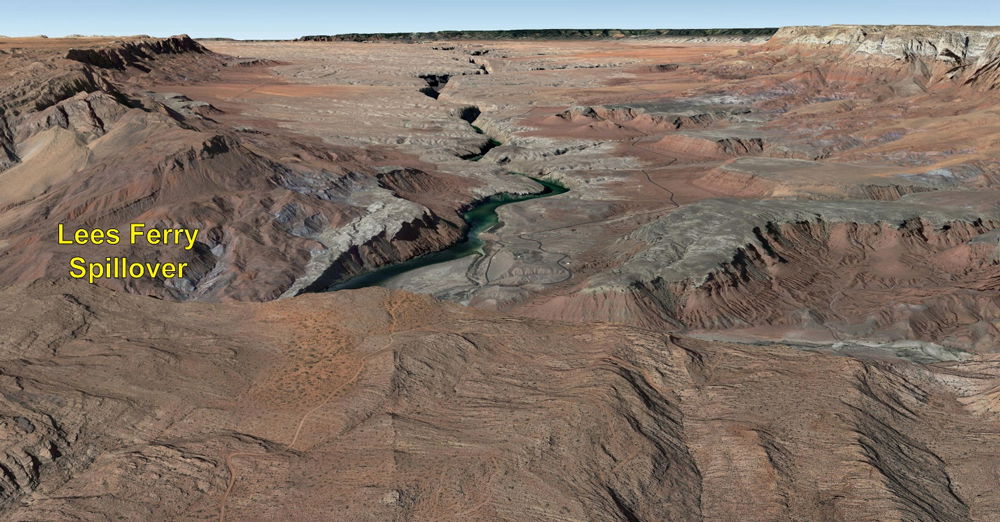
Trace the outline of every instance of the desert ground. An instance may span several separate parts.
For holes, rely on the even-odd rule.
[[[476,40],[361,38],[357,41],[255,41],[130,38],[0,39],[0,446],[0,514],[13,520],[174,519],[273,520],[996,520],[1000,514],[1000,187],[1000,27],[833,26],[781,28],[771,36],[731,34]],[[124,227],[134,222],[202,230],[190,251],[131,245],[60,245],[56,227]],[[182,279],[101,279],[94,285],[67,277],[68,260],[119,255],[146,261],[184,261],[191,267]]]

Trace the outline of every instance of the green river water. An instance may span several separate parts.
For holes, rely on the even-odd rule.
[[[378,286],[389,279],[415,269],[458,259],[475,254],[481,254],[484,241],[479,237],[481,233],[490,231],[500,223],[497,210],[501,206],[528,200],[552,196],[568,192],[567,188],[557,183],[535,178],[531,178],[545,188],[539,193],[519,195],[504,193],[493,195],[473,205],[462,216],[469,228],[462,240],[447,249],[426,254],[406,261],[385,266],[332,285],[326,291]]]

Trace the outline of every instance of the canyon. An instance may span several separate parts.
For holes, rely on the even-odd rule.
[[[992,520],[1000,516],[1000,496],[993,492],[1000,456],[1000,27],[832,26],[752,30],[461,32],[311,36],[285,41],[128,37],[0,38],[0,389],[0,513],[10,519],[429,519],[578,520],[821,519]],[[132,222],[154,229],[200,231],[185,249],[144,243],[60,245],[61,229],[127,229]],[[182,277],[72,280],[66,270],[73,257],[185,263]]]

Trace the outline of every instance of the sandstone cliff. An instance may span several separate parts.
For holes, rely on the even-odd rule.
[[[849,66],[871,57],[886,58],[907,63],[907,69],[928,85],[943,79],[955,79],[987,89],[996,88],[996,79],[989,74],[996,69],[1000,39],[1000,27],[892,26],[837,25],[810,27],[785,27],[778,30],[767,44],[774,49],[798,46],[833,50],[848,61],[841,66]]]

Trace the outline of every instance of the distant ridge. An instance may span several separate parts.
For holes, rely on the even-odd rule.
[[[377,41],[382,40],[405,41],[438,40],[480,40],[547,39],[603,39],[626,38],[661,37],[771,37],[779,28],[725,28],[723,29],[535,29],[448,31],[401,33],[357,33],[330,35],[311,35],[299,37],[297,41]]]

